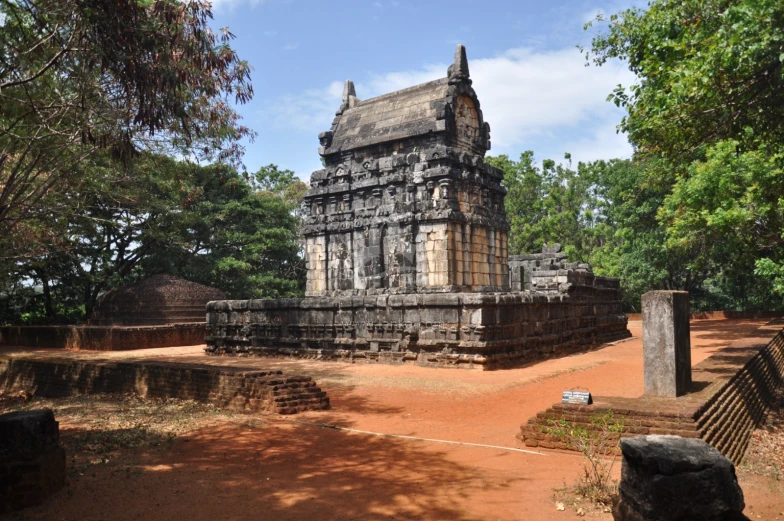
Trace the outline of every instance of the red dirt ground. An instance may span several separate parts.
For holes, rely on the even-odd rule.
[[[167,451],[133,453],[136,472],[108,465],[93,467],[88,475],[80,477],[44,505],[23,511],[21,519],[70,520],[133,520],[137,519],[240,520],[332,520],[418,519],[481,520],[561,520],[577,518],[573,510],[556,511],[552,489],[574,484],[581,474],[581,457],[574,453],[541,450],[539,454],[399,439],[354,433],[296,422],[327,423],[360,430],[518,448],[525,448],[514,437],[522,422],[559,400],[561,390],[582,387],[596,395],[639,396],[643,392],[640,322],[631,322],[634,339],[588,353],[547,361],[525,368],[492,372],[435,370],[410,366],[367,365],[211,357],[204,357],[198,347],[77,355],[99,358],[154,358],[259,367],[278,367],[289,373],[311,374],[331,398],[332,410],[300,414],[293,417],[265,416],[261,425],[230,423],[192,433]],[[692,363],[698,363],[719,348],[753,331],[767,320],[705,320],[692,322]],[[746,515],[753,519],[782,519],[784,515],[784,487],[778,482],[750,474],[739,473],[746,498]],[[60,424],[64,439],[79,432],[79,425]],[[610,520],[610,514],[589,513],[588,517]]]

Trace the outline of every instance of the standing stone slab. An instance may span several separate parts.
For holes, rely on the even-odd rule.
[[[613,515],[614,521],[722,521],[745,518],[739,515],[745,507],[743,494],[737,482],[734,465],[716,449],[701,440],[667,435],[651,435],[620,439],[623,457],[621,481],[619,487],[619,496],[614,499]]]
[[[684,291],[651,291],[642,296],[644,371],[644,391],[646,396],[675,397],[685,394],[691,385],[691,367],[689,313],[689,293]]]

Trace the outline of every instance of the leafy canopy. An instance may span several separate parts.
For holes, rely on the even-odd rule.
[[[209,26],[211,15],[209,3],[193,0],[0,0],[0,237],[6,236],[27,219],[48,213],[43,201],[50,190],[80,183],[79,164],[103,150],[124,161],[145,150],[236,164],[241,156],[240,139],[254,134],[240,123],[231,103],[244,103],[251,98],[250,68],[228,45],[233,36],[226,30],[215,35]]]

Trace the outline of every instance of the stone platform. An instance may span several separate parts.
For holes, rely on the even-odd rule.
[[[775,393],[784,380],[784,323],[780,318],[760,328],[755,335],[736,342],[720,350],[692,368],[692,384],[690,392],[677,398],[666,398],[643,396],[638,398],[606,397],[594,397],[593,405],[583,406],[557,403],[522,425],[518,436],[527,446],[571,450],[575,450],[572,434],[577,427],[591,433],[600,429],[602,423],[609,422],[621,428],[622,432],[610,434],[609,438],[654,434],[671,434],[689,438],[701,438],[716,448],[736,464],[742,460],[752,432],[764,419],[774,399]]]
[[[604,343],[629,337],[626,316],[622,313],[618,289],[598,286],[574,286],[571,294],[534,294],[527,292],[384,295],[367,297],[318,298],[211,302],[208,306],[207,354],[254,355],[311,358],[352,362],[412,363],[423,366],[493,369],[523,365],[535,361],[586,350]]]
[[[234,409],[293,414],[304,411],[329,409],[329,399],[309,375],[285,375],[281,370],[253,370],[231,367],[220,367],[198,364],[145,361],[115,362],[45,358],[0,358],[0,389],[27,391],[37,396],[50,397],[101,393],[118,394],[133,393],[142,397],[187,399]]]
[[[0,326],[0,346],[8,346],[32,348],[44,348],[80,350],[116,351],[203,344],[206,328],[204,322],[176,324],[145,326],[93,326],[89,325],[59,326]]]

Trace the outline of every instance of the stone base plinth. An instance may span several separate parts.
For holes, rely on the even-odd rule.
[[[251,355],[297,357],[358,362],[411,363],[427,366],[490,369],[518,366],[538,360],[586,350],[606,342],[630,337],[617,288],[572,287],[569,294],[549,294],[526,292],[417,294],[345,297],[211,302],[208,306],[207,353],[219,355]]]
[[[179,346],[198,345],[204,343],[205,323],[175,324],[150,326],[0,326],[0,346],[85,350],[114,351]]]

